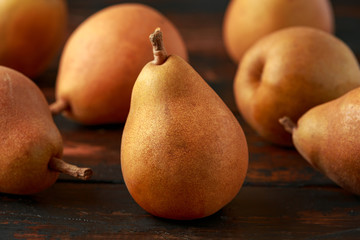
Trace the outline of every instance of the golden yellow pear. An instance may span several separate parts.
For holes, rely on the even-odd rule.
[[[142,70],[133,88],[130,111],[125,126],[122,138],[121,151],[121,164],[123,175],[127,188],[134,199],[140,206],[153,215],[165,218],[182,220],[206,217],[214,213],[230,202],[237,194],[243,183],[248,165],[248,150],[246,140],[241,127],[232,113],[220,98],[189,64],[178,56],[166,54],[161,41],[161,33],[158,29],[151,38],[154,45],[154,61],[147,64]]]

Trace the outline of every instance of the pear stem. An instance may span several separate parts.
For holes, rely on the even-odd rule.
[[[71,176],[84,180],[86,180],[90,179],[93,173],[93,171],[89,168],[81,168],[77,166],[67,163],[61,159],[54,157],[50,159],[48,166],[50,169],[59,172],[64,173]]]
[[[285,130],[291,134],[292,134],[297,127],[297,126],[289,117],[285,116],[279,119],[279,123],[283,125]]]
[[[160,65],[164,63],[168,57],[168,56],[163,43],[162,33],[160,29],[161,28],[156,28],[154,32],[149,36],[151,44],[152,44],[153,48],[153,52],[154,58],[153,63],[156,65]]]
[[[70,106],[69,105],[68,101],[65,100],[61,98],[57,100],[49,106],[50,112],[54,115],[55,115],[59,114],[65,110],[69,109]]]

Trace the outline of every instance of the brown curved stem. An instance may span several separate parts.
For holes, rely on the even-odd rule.
[[[61,159],[54,157],[51,159],[50,160],[48,166],[51,170],[67,174],[68,175],[84,180],[86,180],[90,179],[93,173],[93,171],[89,168],[81,168],[77,166],[67,163]]]
[[[167,53],[164,46],[162,37],[162,33],[160,29],[161,28],[156,28],[154,32],[149,36],[151,44],[152,44],[153,48],[153,52],[154,58],[153,63],[156,65],[160,65],[164,63],[168,57]]]
[[[291,134],[293,133],[294,129],[298,128],[297,127],[297,126],[289,117],[285,116],[279,119],[279,123],[283,125],[286,131],[290,133]]]
[[[59,114],[65,110],[69,109],[69,103],[65,100],[60,98],[60,99],[57,100],[49,106],[50,112],[54,115],[55,115]]]

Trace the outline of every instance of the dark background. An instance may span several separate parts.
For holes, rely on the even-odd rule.
[[[93,178],[87,183],[62,175],[57,183],[49,189],[33,196],[14,196],[0,193],[0,238],[5,239],[52,238],[65,239],[69,238],[134,239],[217,239],[221,238],[234,239],[360,239],[360,203],[359,198],[339,188],[324,176],[310,167],[307,163],[294,149],[282,148],[270,144],[264,141],[243,121],[235,106],[232,90],[232,82],[237,66],[230,60],[225,51],[222,40],[222,20],[228,1],[148,0],[139,2],[147,4],[159,10],[175,24],[183,36],[189,52],[191,64],[220,96],[234,113],[243,128],[247,138],[250,154],[249,170],[244,186],[233,201],[217,213],[205,219],[183,222],[166,220],[153,217],[145,212],[132,200],[123,182],[119,160],[119,149],[123,124],[116,125],[88,127],[77,124],[60,116],[55,116],[55,121],[63,136],[64,142],[64,160],[83,166],[91,166],[95,173]],[[349,45],[359,60],[360,54],[360,2],[353,0],[333,0],[336,25],[336,35]],[[100,9],[124,1],[96,0],[68,0],[69,14],[68,35],[86,18]],[[54,100],[54,89],[57,70],[58,58],[45,73],[34,80],[41,88],[50,103]]]

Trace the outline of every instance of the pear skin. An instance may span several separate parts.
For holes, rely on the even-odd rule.
[[[79,168],[73,165],[68,164],[61,160],[62,154],[62,138],[57,128],[54,123],[45,98],[39,88],[29,79],[20,73],[9,68],[0,66],[0,144],[0,192],[14,194],[33,194],[44,190],[54,184],[60,172],[68,173],[73,176],[85,179],[89,178],[92,173],[91,169],[85,168]]]
[[[295,146],[299,153],[315,168],[319,170],[341,187],[357,195],[360,195],[360,97],[360,88],[357,88],[337,99],[312,108],[299,119],[296,125],[287,117],[281,119],[280,121],[291,134]]]
[[[66,35],[68,14],[66,0],[5,0],[0,2],[0,64],[16,70],[24,74],[29,77],[36,77],[43,73],[53,60],[64,42]]]
[[[351,90],[360,87],[360,74],[358,61],[349,47],[341,40],[323,31],[307,27],[291,27],[273,33],[261,39],[247,51],[238,69],[234,83],[234,96],[239,110],[244,118],[254,130],[266,140],[272,143],[284,146],[292,146],[291,135],[278,123],[278,119],[284,116],[288,116],[295,121],[310,108],[337,98]]]
[[[246,141],[243,131],[236,118],[220,98],[189,64],[180,57],[175,55],[167,56],[163,48],[155,43],[154,50],[155,59],[144,67],[137,79],[133,89],[129,115],[123,132],[121,148],[121,163],[123,175],[127,188],[134,199],[140,206],[153,215],[171,219],[186,220],[206,217],[216,212],[232,200],[240,189],[244,181],[248,165],[248,150]],[[157,30],[152,37],[156,39],[161,32]]]
[[[91,125],[115,123],[124,123],[129,111],[132,87],[143,66],[152,59],[152,51],[148,47],[147,37],[158,25],[164,30],[164,37],[168,40],[167,49],[171,52],[187,59],[187,50],[180,34],[174,25],[161,13],[146,5],[134,3],[126,3],[124,4],[117,4],[106,8],[92,15],[79,26],[68,39],[61,57],[56,85],[56,102],[51,105],[51,110],[54,114],[62,113],[67,117],[82,124]]]
[[[239,63],[247,50],[256,42],[263,37],[271,33],[284,28],[295,26],[306,26],[322,30],[330,33],[334,33],[334,16],[330,0],[314,0],[310,1],[296,0],[258,0],[254,1],[244,0],[231,0],[224,16],[223,31],[223,37],[226,49],[229,55],[235,63]]]

